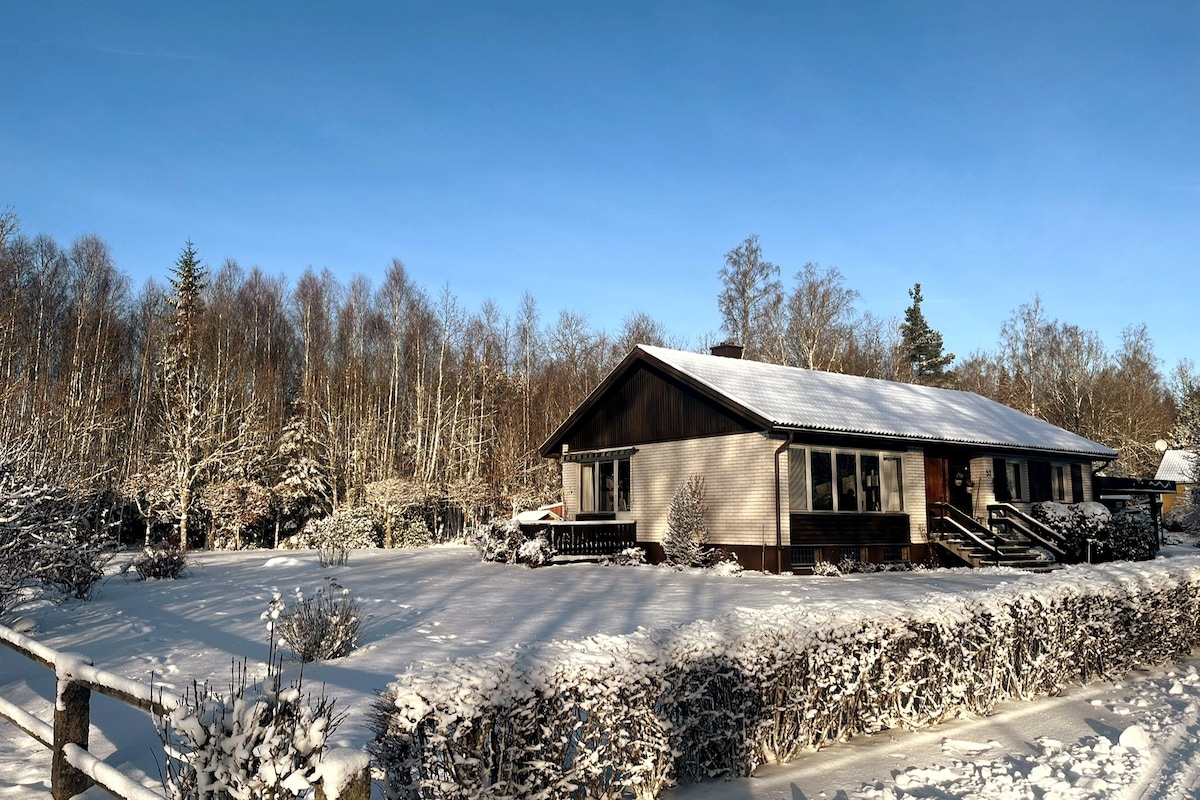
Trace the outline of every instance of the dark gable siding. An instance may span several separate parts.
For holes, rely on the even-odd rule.
[[[670,376],[646,364],[639,364],[618,384],[611,387],[604,397],[562,437],[572,450],[584,450],[728,434],[760,429]]]

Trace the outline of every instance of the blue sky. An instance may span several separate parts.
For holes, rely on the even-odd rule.
[[[15,209],[27,234],[46,232],[65,244],[82,233],[98,233],[133,280],[163,278],[189,236],[211,267],[228,258],[294,277],[308,266],[379,279],[394,256],[434,295],[447,283],[469,309],[490,297],[512,315],[524,290],[534,292],[547,321],[565,307],[612,331],[629,312],[646,310],[679,336],[694,340],[719,328],[717,275],[725,253],[753,232],[786,281],[809,260],[838,268],[876,316],[902,315],[913,282],[923,283],[926,317],[958,354],[996,346],[1001,323],[1038,292],[1049,316],[1096,330],[1114,351],[1124,327],[1145,322],[1167,370],[1181,357],[1200,359],[1195,343],[1200,209],[1200,8],[1197,2],[901,2],[306,3],[0,2],[0,205]]]

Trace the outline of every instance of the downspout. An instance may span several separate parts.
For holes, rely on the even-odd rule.
[[[779,457],[793,442],[795,433],[789,432],[784,442],[774,453],[775,495],[776,548],[777,560],[777,574],[782,574],[782,513],[780,479],[780,468]]]

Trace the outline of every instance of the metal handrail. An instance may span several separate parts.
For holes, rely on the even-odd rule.
[[[1009,503],[998,503],[988,505],[989,519],[993,518],[993,512],[998,510],[1003,512],[999,517],[1035,542],[1062,557],[1067,556],[1066,544],[1062,537],[1055,531]]]

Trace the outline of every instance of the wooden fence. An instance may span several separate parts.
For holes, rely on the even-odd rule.
[[[0,643],[55,673],[58,678],[52,725],[0,697],[0,715],[52,751],[51,782],[53,800],[66,800],[87,790],[94,783],[121,800],[166,800],[165,792],[147,787],[88,752],[91,692],[95,691],[161,718],[173,711],[174,703],[162,701],[162,691],[97,668],[85,657],[53,650],[4,626],[0,626]],[[368,770],[360,775],[340,793],[345,800],[368,800],[370,793],[370,775]],[[325,795],[319,786],[316,793],[319,800]],[[182,757],[175,752],[168,757]]]

